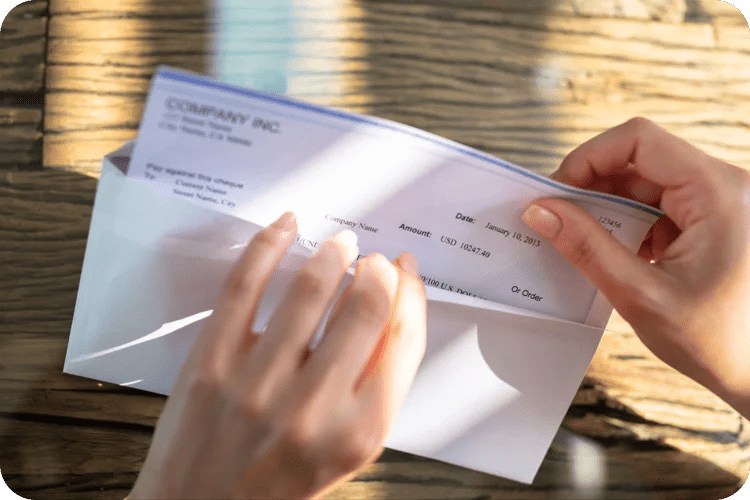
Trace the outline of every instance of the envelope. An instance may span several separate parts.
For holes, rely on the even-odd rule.
[[[154,190],[147,182],[125,176],[134,146],[131,142],[103,159],[64,370],[68,373],[162,394],[170,391],[195,338],[209,316],[226,276],[250,239],[261,227],[249,222]],[[612,308],[599,293],[586,325],[428,287],[428,332],[426,353],[412,387],[387,440],[388,447],[523,482],[531,483],[575,394],[596,348]],[[271,280],[259,310],[256,329],[265,325],[285,288],[311,251],[295,243]]]

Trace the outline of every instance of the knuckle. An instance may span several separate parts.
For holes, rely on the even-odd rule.
[[[240,269],[238,268],[229,276],[225,285],[225,292],[228,297],[232,298],[246,295],[252,291],[256,283],[256,280],[252,278],[251,273],[246,270]]]
[[[597,250],[590,236],[585,235],[581,235],[569,242],[566,254],[570,262],[579,269],[584,269],[590,267],[595,260],[597,255]]]
[[[293,293],[299,297],[305,297],[312,301],[323,301],[326,297],[326,284],[322,276],[307,267],[305,267],[298,272],[293,287]]]
[[[409,293],[413,294],[419,301],[426,300],[426,294],[424,282],[419,278],[421,277],[405,274],[403,275],[404,281],[404,286],[409,289]]]
[[[279,231],[271,225],[256,234],[251,243],[251,246],[262,250],[266,250],[274,248],[278,246],[280,242]]]
[[[312,449],[315,444],[314,433],[311,431],[310,426],[303,418],[293,418],[286,427],[283,433],[282,440],[285,449],[296,454],[306,454]]]
[[[318,253],[318,258],[324,259],[326,265],[334,265],[337,267],[343,268],[347,265],[345,253],[341,246],[335,243],[331,240],[327,240],[322,243]]]
[[[343,441],[339,448],[337,459],[338,466],[343,470],[348,472],[356,470],[369,463],[373,462],[382,453],[383,449],[379,433],[369,432],[363,429],[358,429],[350,433]]]
[[[640,134],[646,133],[658,126],[653,121],[641,116],[637,116],[630,119],[626,122],[627,125],[635,129],[636,132]]]
[[[244,420],[250,422],[262,421],[266,418],[268,407],[268,405],[264,398],[261,397],[259,393],[255,392],[244,396],[242,399],[240,409]]]
[[[208,367],[208,368],[197,372],[193,372],[189,377],[187,383],[187,390],[191,400],[198,402],[208,402],[214,400],[218,394],[222,392],[224,385],[224,377],[219,374],[218,371]]]
[[[385,323],[388,319],[390,314],[390,302],[386,291],[380,287],[367,287],[353,290],[349,298],[351,306],[358,316],[368,323],[377,324]]]
[[[637,138],[639,143],[639,149],[642,149],[644,155],[649,154],[653,149],[658,147],[662,140],[669,134],[666,130],[656,123],[649,119],[641,116],[637,116],[627,121],[625,125],[631,128],[633,132],[633,136]]]

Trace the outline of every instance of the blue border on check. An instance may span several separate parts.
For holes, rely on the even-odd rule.
[[[664,216],[663,212],[641,203],[617,196],[583,190],[566,185],[530,171],[506,161],[461,144],[409,126],[383,119],[315,105],[299,101],[275,94],[270,94],[222,82],[200,75],[162,66],[158,69],[156,77],[168,79],[214,89],[307,111],[353,122],[362,123],[409,135],[432,143],[511,171],[565,192],[604,200],[631,207],[657,217]]]

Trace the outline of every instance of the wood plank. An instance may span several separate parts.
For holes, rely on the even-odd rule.
[[[44,74],[44,59],[46,43],[47,7],[47,0],[34,0],[29,2],[25,2],[13,8],[3,22],[0,32],[0,118],[0,170],[37,169],[42,167],[42,113],[44,106],[43,82]]]
[[[52,0],[48,61],[63,71],[47,75],[47,104],[45,119],[44,162],[46,166],[82,172],[94,176],[98,175],[101,158],[135,136],[151,75],[160,63],[206,73],[209,44],[207,33],[209,0],[192,0],[176,4],[164,0],[152,1],[101,2]],[[85,69],[80,72],[74,71],[76,65]],[[96,68],[95,73],[87,72],[85,68]]]
[[[701,1],[687,2],[684,18],[685,22],[696,23],[710,23],[716,26],[733,26],[743,28],[747,34],[748,29],[748,25],[747,21],[737,7],[725,1],[715,0],[699,0]]]
[[[475,11],[458,11],[449,22],[431,17],[428,5],[419,16],[411,6],[379,3],[373,8],[387,28],[379,28],[379,43],[372,43],[372,59],[376,61],[379,72],[374,94],[389,96],[383,104],[375,100],[378,115],[407,122],[490,151],[507,149],[503,142],[515,143],[522,153],[504,155],[513,161],[545,170],[544,163],[557,163],[565,153],[585,139],[634,115],[649,116],[712,153],[735,163],[747,165],[748,99],[735,99],[733,94],[748,95],[748,79],[740,74],[746,66],[750,36],[744,38],[741,49],[726,50],[714,44],[712,26],[643,23],[626,20],[542,17],[520,22],[518,15],[502,18],[513,23],[510,28],[500,22],[495,26]],[[488,121],[503,122],[505,107],[514,105],[520,115],[527,108],[537,120],[538,135],[527,136],[525,129],[497,131],[487,127]],[[742,140],[726,142],[713,127],[727,124]],[[457,125],[432,127],[440,117],[453,118],[462,112],[466,118]],[[440,62],[423,49],[439,37]],[[477,117],[478,124],[467,131],[460,125]],[[427,115],[414,122],[413,110],[418,107]],[[550,140],[557,145],[555,150],[543,149]],[[742,116],[724,112],[736,106]],[[544,155],[557,155],[545,162]],[[507,122],[516,123],[513,114]]]
[[[0,178],[0,274],[3,278],[0,284],[4,300],[0,304],[0,324],[4,329],[27,320],[48,326],[50,322],[71,318],[89,224],[95,181],[81,176],[74,176],[52,171],[36,172],[1,172]]]
[[[132,485],[149,445],[151,430],[140,426],[114,427],[108,424],[74,419],[45,419],[23,414],[0,416],[0,435],[13,437],[5,440],[8,446],[1,450],[4,466],[4,478],[11,488],[22,494],[34,493],[34,498],[73,498],[88,491],[103,488],[113,497],[123,496]],[[575,476],[568,473],[575,446],[569,436],[561,435],[549,453],[533,487],[523,487],[512,481],[387,449],[379,460],[350,481],[331,492],[327,498],[479,498],[539,500],[553,498],[580,499],[585,492],[576,484]],[[643,497],[643,485],[647,484],[657,490],[648,498],[659,499],[683,498],[690,499],[724,498],[733,491],[736,477],[725,472],[715,471],[701,459],[669,450],[641,452],[629,450],[601,449],[600,461],[610,485],[600,490],[601,498],[629,500]],[[59,470],[61,462],[67,465],[65,473]]]
[[[593,6],[590,2],[581,2],[573,0],[564,0],[553,2],[546,0],[506,0],[501,3],[494,0],[421,0],[420,4],[436,7],[447,7],[444,11],[447,16],[458,10],[499,10],[511,12],[542,14],[594,15],[592,9],[600,9],[604,17],[626,17],[650,20],[662,20],[658,13],[666,13],[666,17],[675,17],[674,13],[688,11],[684,1],[668,0],[624,0],[619,8],[616,2],[606,1]],[[91,11],[129,13],[133,11],[142,11],[147,8],[156,14],[162,15],[175,13],[168,2],[158,2],[153,5],[142,0],[128,0],[104,2],[93,0],[65,0],[52,5],[54,14],[72,14]],[[205,4],[200,0],[186,0],[182,3],[188,12],[194,12],[203,8]],[[717,12],[721,12],[725,15],[737,15],[736,10],[732,12],[732,5],[711,7]],[[306,10],[321,8],[326,9],[323,3],[303,3],[299,4]],[[715,0],[697,0],[698,8],[706,3],[713,4]],[[364,0],[373,4],[381,0]],[[646,16],[638,15],[639,12],[649,12]]]
[[[35,93],[42,90],[44,74],[44,57],[46,38],[46,31],[48,12],[48,3],[43,0],[33,0],[21,3],[11,10],[3,22],[0,32],[0,51],[3,63],[0,67],[0,90],[4,92],[24,92]]]
[[[301,2],[299,26],[305,41],[295,45],[292,63],[296,73],[289,83],[289,93],[311,101],[374,114],[422,128],[545,172],[553,169],[567,152],[584,140],[635,115],[648,116],[715,155],[740,165],[750,165],[750,83],[744,70],[750,63],[750,36],[740,37],[731,25],[719,29],[710,23],[671,23],[629,18],[583,17],[552,12],[544,15],[512,5],[450,9],[438,3],[345,2],[339,7]],[[135,134],[150,76],[157,64],[167,62],[195,69],[207,66],[203,50],[207,42],[200,19],[203,6],[195,1],[185,5],[183,21],[178,13],[168,21],[178,35],[165,38],[136,3],[101,12],[64,10],[71,3],[53,1],[53,11],[62,13],[50,22],[50,55],[45,164],[97,175],[101,157]],[[163,4],[156,2],[148,7],[163,16]],[[235,59],[238,66],[245,56],[240,53]],[[99,32],[113,34],[103,40]]]

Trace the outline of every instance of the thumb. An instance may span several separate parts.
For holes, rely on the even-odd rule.
[[[562,256],[587,277],[603,293],[626,320],[640,312],[651,291],[658,289],[654,269],[618,241],[598,222],[589,214],[581,208],[569,202],[559,199],[548,198],[537,200],[527,207],[522,216],[522,220],[533,230],[548,241]]]

